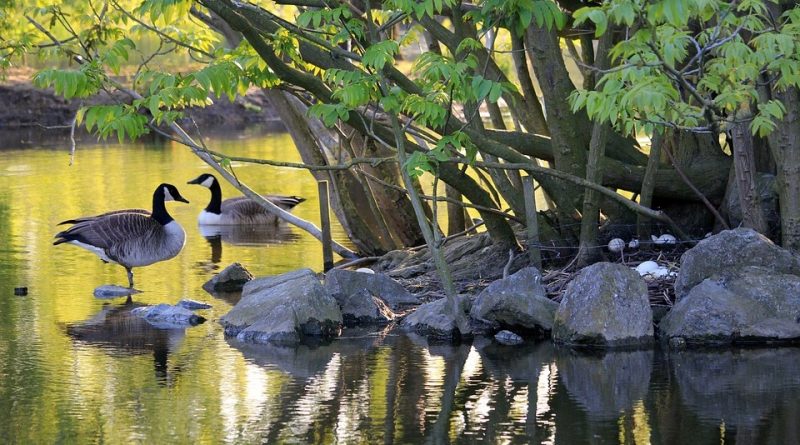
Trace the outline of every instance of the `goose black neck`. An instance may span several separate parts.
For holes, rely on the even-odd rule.
[[[162,225],[165,225],[173,221],[173,219],[167,211],[165,204],[165,197],[163,188],[159,187],[153,194],[152,211],[152,218]]]
[[[210,192],[211,190],[211,198],[208,205],[205,209],[207,212],[219,215],[221,212],[221,205],[222,199],[221,188],[218,182],[215,179],[209,187]]]

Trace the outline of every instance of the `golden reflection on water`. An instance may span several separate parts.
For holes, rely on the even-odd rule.
[[[420,443],[636,443],[681,443],[697,437],[723,442],[736,439],[734,418],[721,433],[717,406],[764,404],[780,431],[792,428],[800,384],[793,369],[800,354],[789,349],[774,353],[680,355],[671,359],[685,364],[669,369],[665,360],[656,360],[662,368],[654,373],[652,353],[626,352],[599,358],[555,351],[548,343],[506,349],[490,342],[466,346],[430,345],[418,337],[387,332],[353,331],[329,344],[306,345],[293,349],[240,344],[224,337],[216,320],[231,308],[232,300],[211,297],[200,287],[216,270],[238,260],[257,275],[275,274],[305,266],[319,271],[322,261],[318,242],[295,229],[264,242],[263,234],[231,232],[202,235],[194,222],[209,198],[207,190],[184,183],[208,168],[182,147],[168,143],[157,145],[118,145],[79,147],[75,165],[68,168],[66,151],[45,150],[5,151],[0,159],[0,409],[0,442],[7,443]],[[187,231],[187,246],[176,259],[135,270],[138,286],[146,292],[134,296],[135,305],[177,302],[181,297],[211,302],[207,323],[187,329],[159,330],[131,315],[121,299],[101,300],[91,296],[95,286],[126,281],[122,267],[104,264],[88,252],[71,246],[51,246],[57,222],[67,218],[125,207],[149,207],[153,187],[163,181],[175,183],[192,204],[168,204],[171,212]],[[294,212],[318,224],[316,184],[307,172],[234,164],[238,176],[260,192],[298,195],[309,199]],[[299,160],[286,134],[243,140],[213,140],[208,143],[218,150],[243,156]],[[696,386],[685,369],[703,368],[707,360],[711,369],[735,368],[730,377],[760,375],[752,367],[767,366],[771,380],[750,391],[737,391],[738,385]],[[12,296],[12,288],[23,285],[30,288],[28,297]],[[679,404],[690,399],[702,416]],[[661,375],[659,382],[648,387],[650,373]],[[687,424],[702,434],[680,434]],[[223,183],[228,197],[236,193]]]

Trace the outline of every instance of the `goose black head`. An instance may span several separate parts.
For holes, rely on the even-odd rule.
[[[203,186],[207,188],[211,188],[213,184],[217,182],[216,178],[212,174],[204,173],[194,179],[187,182],[187,184],[194,184]]]
[[[163,201],[178,201],[186,203],[190,203],[179,192],[177,188],[174,185],[166,183],[161,183],[156,190],[156,194],[163,194]]]

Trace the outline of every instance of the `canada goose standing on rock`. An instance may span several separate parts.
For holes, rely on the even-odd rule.
[[[182,197],[174,185],[162,183],[154,191],[152,201],[152,212],[140,209],[117,210],[94,216],[82,217],[63,222],[59,224],[74,224],[70,228],[56,234],[56,241],[52,244],[70,243],[86,249],[96,254],[105,262],[112,262],[122,265],[126,270],[130,287],[134,288],[132,268],[144,266],[175,257],[182,250],[185,240],[185,233],[181,226],[170,216],[165,207],[165,201],[177,201],[188,203],[189,201]]]
[[[237,225],[260,224],[277,224],[278,217],[270,213],[259,204],[244,196],[222,200],[221,188],[218,181],[213,175],[205,173],[186,183],[204,186],[211,191],[211,198],[207,207],[199,214],[198,221],[200,225]],[[264,198],[281,208],[288,211],[306,199],[295,196],[264,196]]]

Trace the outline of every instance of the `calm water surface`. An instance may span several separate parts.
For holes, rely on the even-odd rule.
[[[75,165],[68,168],[65,148],[1,151],[0,164],[0,443],[400,443],[616,443],[641,444],[800,443],[800,349],[671,353],[647,351],[587,355],[553,348],[547,343],[509,349],[482,340],[466,346],[428,345],[423,339],[391,332],[350,331],[330,344],[289,349],[239,344],[224,337],[217,321],[236,301],[207,295],[200,286],[220,268],[239,260],[257,275],[282,273],[300,267],[322,268],[317,242],[297,229],[271,233],[229,232],[206,239],[195,226],[197,212],[207,203],[208,191],[184,182],[209,169],[183,147],[167,144],[79,147]],[[136,296],[135,304],[176,303],[181,297],[202,300],[215,306],[204,313],[210,322],[183,330],[160,330],[129,316],[122,299],[103,300],[92,297],[95,286],[127,283],[122,267],[103,264],[89,253],[73,246],[51,246],[58,220],[124,207],[149,207],[153,187],[164,180],[175,183],[192,204],[168,203],[170,211],[187,231],[187,245],[176,259],[136,270],[137,286],[146,292]],[[261,192],[299,195],[310,199],[294,212],[307,219],[318,222],[315,181],[307,173],[235,164],[237,175]],[[279,135],[241,140],[212,140],[213,147],[238,155],[298,160],[288,136]],[[29,286],[29,296],[13,296],[15,286]]]

